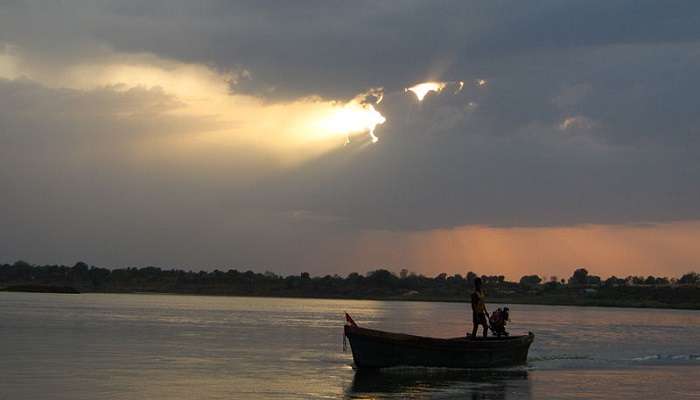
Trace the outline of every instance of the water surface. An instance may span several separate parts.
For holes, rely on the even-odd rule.
[[[353,371],[351,353],[342,351],[343,311],[349,312],[359,324],[380,329],[443,337],[463,336],[470,318],[467,304],[443,303],[152,295],[85,294],[79,295],[0,293],[0,399],[319,399],[324,398],[391,399],[465,398],[484,399],[518,399],[541,398],[568,399],[614,398],[700,398],[700,311],[511,305],[513,334],[533,331],[536,335],[527,367],[489,371],[467,371],[436,369],[395,369],[369,374]]]

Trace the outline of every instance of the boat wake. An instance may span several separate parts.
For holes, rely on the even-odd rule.
[[[700,364],[700,354],[651,354],[622,358],[609,358],[580,355],[560,355],[538,356],[528,358],[528,367],[532,370],[567,369],[574,369],[630,367],[645,365],[696,365]]]
[[[569,355],[555,355],[551,356],[529,357],[528,359],[528,363],[547,361],[572,360],[592,360],[593,358],[589,356]]]
[[[673,355],[656,354],[652,355],[649,355],[638,357],[631,358],[630,361],[641,362],[655,361],[670,362],[700,362],[700,354],[683,354]]]

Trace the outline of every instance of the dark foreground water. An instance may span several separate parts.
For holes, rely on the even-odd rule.
[[[343,311],[348,311],[360,325],[388,330],[444,337],[464,335],[469,317],[466,304],[437,303],[143,295],[82,294],[78,295],[0,293],[0,400],[29,399],[297,399],[339,398],[360,399],[532,399],[628,399],[700,399],[700,311],[685,311],[512,305],[512,333],[533,331],[536,335],[527,367],[506,370],[470,371],[435,369],[395,369],[367,374],[353,371],[351,354],[342,352]]]

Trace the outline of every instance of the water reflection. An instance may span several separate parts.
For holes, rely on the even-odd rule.
[[[515,399],[530,399],[531,389],[527,371],[522,369],[502,370],[459,370],[407,368],[405,369],[391,369],[371,371],[357,370],[351,384],[345,391],[345,399],[431,399],[435,398],[448,399],[492,399],[496,400]]]

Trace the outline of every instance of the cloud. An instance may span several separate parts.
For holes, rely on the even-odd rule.
[[[75,93],[96,91],[124,93],[136,90],[155,90],[161,92],[179,105],[167,111],[173,115],[206,119],[213,122],[203,126],[180,140],[191,140],[181,145],[200,146],[207,142],[213,145],[251,149],[260,153],[268,152],[282,163],[296,163],[341,145],[349,134],[367,133],[376,141],[374,127],[384,122],[384,117],[373,107],[382,100],[382,88],[371,88],[348,101],[322,98],[318,96],[303,97],[287,101],[267,102],[262,97],[231,91],[230,83],[249,78],[250,72],[244,69],[222,72],[205,65],[185,63],[146,53],[129,54],[104,51],[100,59],[75,60],[52,66],[37,64],[22,49],[15,47],[13,53],[4,58],[4,77],[11,79],[19,77],[11,72],[9,66],[20,65],[22,79],[33,82],[44,87]],[[160,111],[140,108],[142,114]],[[90,111],[100,112],[99,104]]]
[[[390,90],[402,88],[409,82],[459,79],[456,73],[472,76],[484,73],[499,75],[515,66],[526,68],[532,63],[532,55],[624,44],[690,43],[700,38],[696,29],[699,5],[692,1],[681,1],[670,7],[651,1],[628,0],[607,4],[591,4],[585,1],[574,1],[565,5],[557,1],[543,1],[536,4],[510,3],[506,14],[499,3],[457,2],[434,4],[410,1],[397,8],[390,2],[363,2],[342,6],[314,2],[303,5],[269,7],[250,3],[230,3],[206,1],[196,5],[155,1],[144,4],[133,1],[110,1],[97,3],[86,0],[73,0],[68,3],[45,4],[32,1],[4,3],[0,31],[4,40],[36,49],[44,60],[91,57],[104,45],[124,53],[147,52],[192,63],[210,64],[225,70],[237,65],[250,71],[258,83],[250,89],[275,88],[274,95],[286,99],[317,94],[331,98],[351,98],[359,87],[385,86]],[[284,61],[285,73],[279,74],[278,63]]]
[[[564,118],[558,126],[560,130],[565,131],[573,130],[578,129],[591,129],[594,124],[590,119],[584,116],[570,116],[565,118]]]
[[[697,98],[700,78],[690,72],[700,68],[699,3],[683,0],[672,7],[648,0],[605,3],[547,1],[510,4],[505,14],[501,4],[476,2],[421,3],[362,2],[342,5],[319,2],[268,7],[257,4],[208,1],[197,3],[74,0],[50,3],[27,0],[0,4],[0,185],[12,189],[1,201],[0,222],[18,229],[2,237],[2,254],[78,257],[83,250],[108,263],[206,259],[208,264],[234,259],[262,264],[332,263],[334,257],[353,257],[343,243],[369,231],[408,234],[474,226],[520,228],[663,223],[700,219],[700,179]],[[403,89],[417,82],[449,83],[455,87],[419,102]],[[317,259],[303,248],[323,248]],[[372,146],[370,133],[381,140]]]

